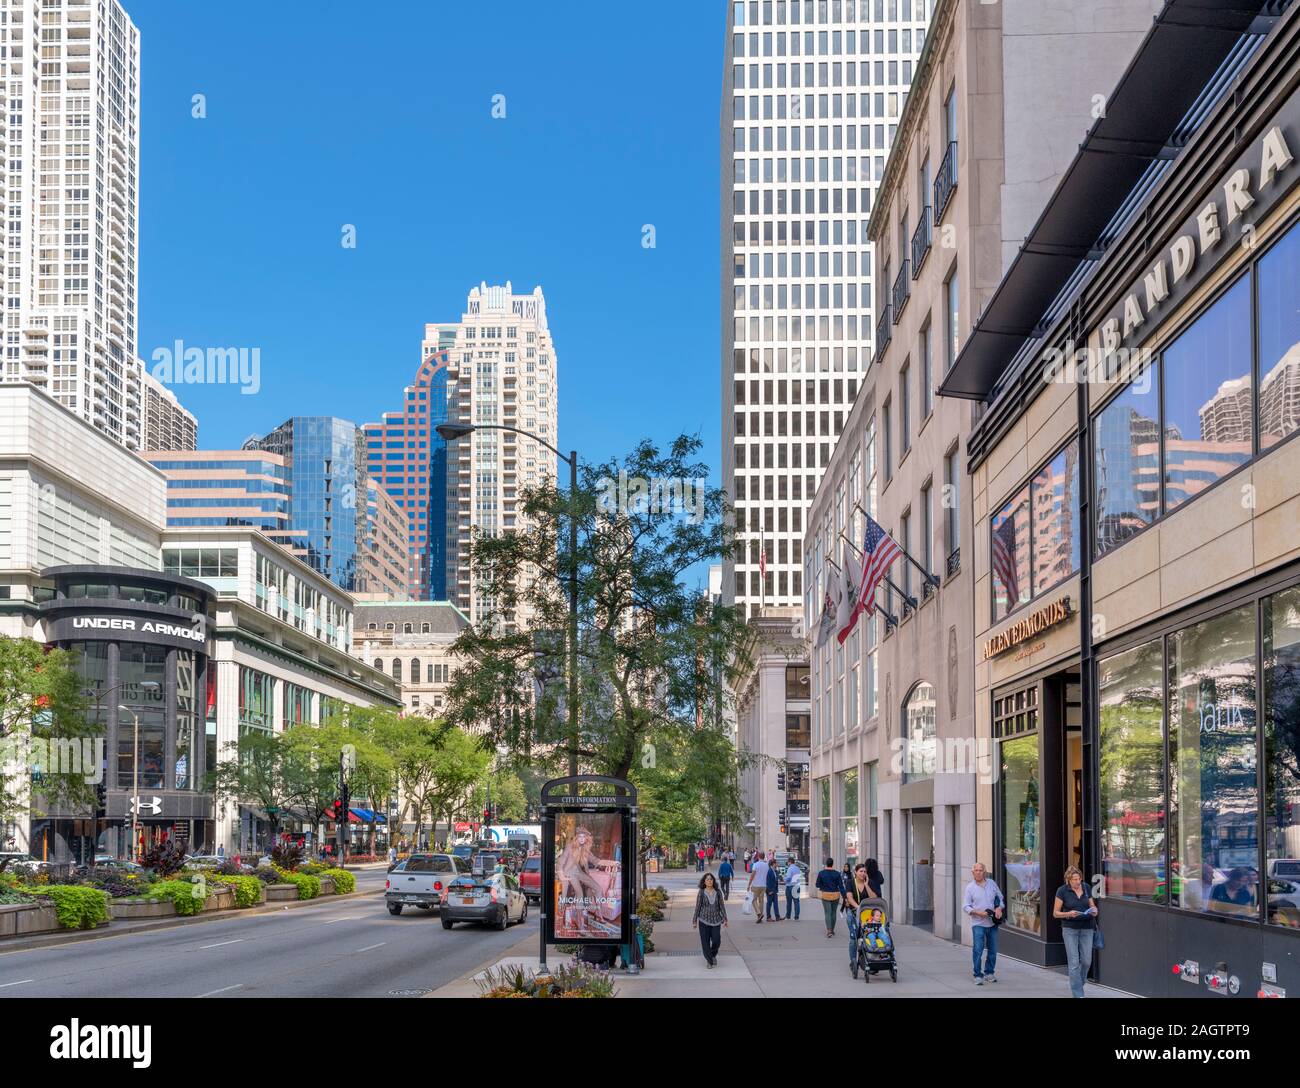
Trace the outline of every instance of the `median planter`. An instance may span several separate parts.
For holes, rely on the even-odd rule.
[[[211,885],[209,889],[209,893],[202,910],[209,911],[235,909],[235,896],[233,888],[225,885]]]
[[[320,896],[336,894],[335,884],[333,878],[322,876],[320,878]]]
[[[0,938],[38,934],[56,931],[60,928],[55,910],[52,906],[29,903],[0,904]]]
[[[177,914],[174,903],[169,899],[124,898],[111,900],[110,912],[113,919],[131,919],[173,917]]]
[[[297,886],[293,884],[266,884],[266,902],[274,902],[295,901],[299,898]]]

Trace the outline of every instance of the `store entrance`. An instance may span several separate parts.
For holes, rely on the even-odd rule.
[[[933,930],[934,906],[934,819],[932,809],[907,809],[908,833],[909,871],[911,878],[911,924],[929,930]]]

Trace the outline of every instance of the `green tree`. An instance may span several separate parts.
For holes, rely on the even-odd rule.
[[[515,773],[507,768],[499,768],[490,773],[475,786],[471,803],[474,811],[481,813],[488,800],[490,783],[490,796],[493,808],[497,816],[496,822],[509,823],[523,823],[527,809],[527,800],[523,783]]]
[[[0,637],[0,775],[0,825],[27,813],[38,814],[44,806],[82,807],[94,803],[94,786],[102,765],[102,726],[91,719],[73,652],[47,649],[32,639]]]
[[[656,761],[659,747],[675,738],[722,731],[713,709],[726,699],[727,682],[744,663],[750,641],[741,611],[715,603],[685,585],[688,574],[731,553],[735,544],[722,491],[707,486],[708,467],[697,461],[700,440],[682,435],[666,451],[645,440],[624,458],[583,468],[576,493],[559,492],[551,482],[523,493],[523,531],[473,538],[469,555],[489,614],[462,634],[453,649],[466,664],[456,671],[449,693],[449,718],[465,727],[485,729],[492,742],[527,760],[537,748],[566,757],[574,751],[583,770],[626,778],[637,768]],[[569,524],[578,522],[579,667],[577,679],[581,724],[578,737],[571,735],[567,717]],[[665,502],[665,483],[683,500]],[[665,750],[676,759],[680,751],[669,742]]]

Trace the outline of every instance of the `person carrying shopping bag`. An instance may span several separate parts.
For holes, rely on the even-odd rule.
[[[787,920],[792,916],[797,921],[800,917],[800,901],[802,894],[803,875],[800,867],[793,857],[789,860],[785,876],[786,916]]]
[[[1065,883],[1056,891],[1053,916],[1061,921],[1063,939],[1067,955],[1069,983],[1072,997],[1084,998],[1084,988],[1092,957],[1097,926],[1098,907],[1089,887],[1084,883],[1081,869],[1071,865],[1064,874]]]
[[[822,902],[828,939],[833,939],[835,934],[836,917],[845,893],[843,878],[841,872],[835,868],[834,859],[828,856],[825,861],[825,866],[818,874],[815,884],[818,895]]]
[[[764,905],[769,867],[764,858],[762,852],[757,852],[752,863],[747,890],[752,893],[754,909],[757,923],[761,924],[764,919]]]

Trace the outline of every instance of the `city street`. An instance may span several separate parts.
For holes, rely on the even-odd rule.
[[[209,921],[184,922],[166,929],[84,939],[8,953],[0,945],[0,997],[386,997],[394,991],[427,991],[491,962],[527,934],[536,935],[536,914],[526,924],[501,932],[464,925],[444,931],[435,913],[408,911],[397,917],[389,915],[382,900],[384,869],[358,871],[358,895],[337,902],[325,901],[268,913],[228,912]]]

